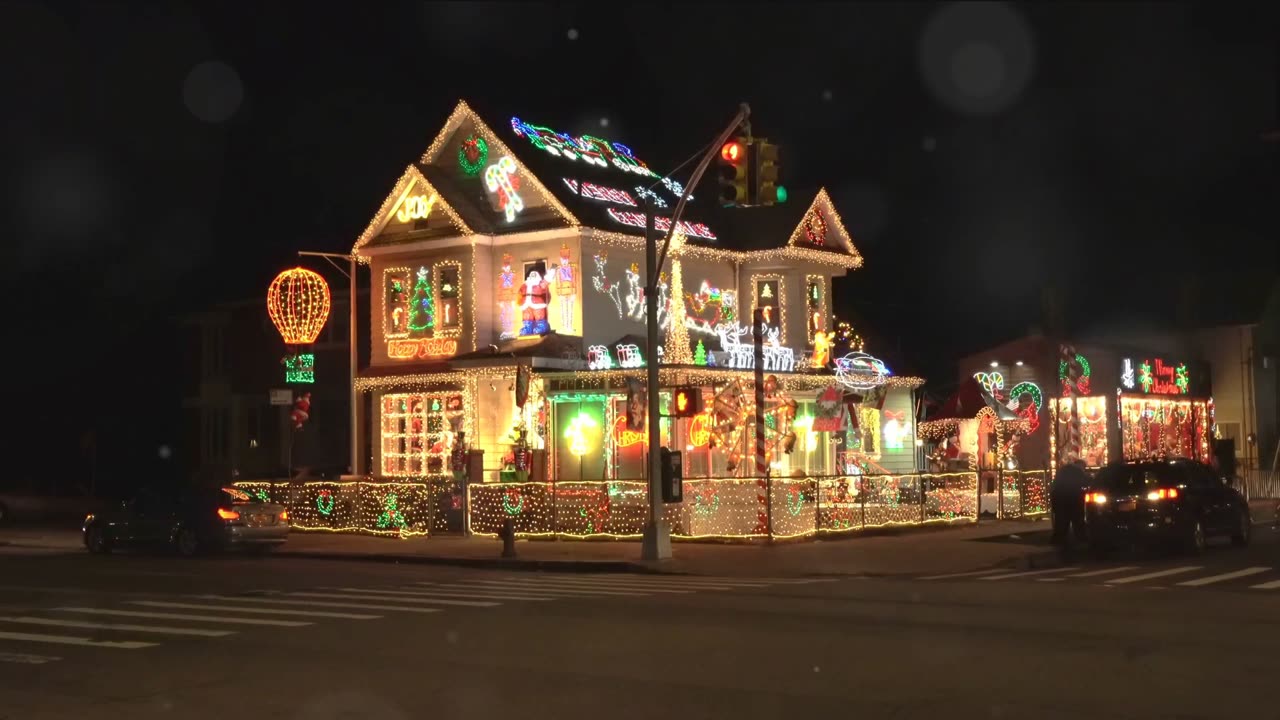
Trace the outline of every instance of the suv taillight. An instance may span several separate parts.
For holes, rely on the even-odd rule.
[[[1093,504],[1104,504],[1109,500],[1105,494],[1096,492],[1091,492],[1085,494],[1085,502]]]
[[[1179,494],[1177,488],[1162,488],[1150,491],[1147,495],[1147,499],[1153,501],[1167,499],[1173,499],[1177,498]]]
[[[217,511],[218,516],[223,520],[230,521],[239,519],[240,513],[234,510],[223,508],[219,508]]]

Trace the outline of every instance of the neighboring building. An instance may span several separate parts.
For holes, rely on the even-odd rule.
[[[1075,403],[1080,413],[1080,454],[1090,466],[1166,453],[1211,460],[1215,439],[1232,438],[1239,467],[1258,467],[1260,447],[1249,439],[1258,439],[1266,418],[1273,429],[1275,413],[1274,368],[1259,351],[1259,325],[1245,324],[1166,334],[1129,334],[1121,336],[1080,338],[1073,342],[1084,372],[1072,387],[1072,398],[1065,397],[1070,378],[1063,377],[1059,343],[1042,336],[1027,336],[963,358],[958,362],[960,380],[976,377],[1011,405],[1017,403],[1032,385],[1041,398],[1036,425],[1046,429],[1032,432],[1020,443],[1017,456],[1023,468],[1055,468],[1065,458],[1070,440],[1069,423]]]
[[[226,483],[234,478],[284,478],[289,468],[345,469],[350,463],[348,300],[343,278],[332,291],[332,310],[317,343],[306,349],[315,355],[313,383],[287,383],[282,359],[288,352],[267,313],[265,297],[226,303],[182,318],[188,349],[187,375],[183,390],[184,434],[182,453],[188,473],[197,480]],[[311,392],[312,412],[302,431],[294,432],[289,417],[292,407],[270,404],[271,389],[290,389],[296,393]]]

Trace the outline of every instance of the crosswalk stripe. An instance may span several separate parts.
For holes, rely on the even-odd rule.
[[[1127,584],[1162,577],[1190,572],[1203,569],[1201,566],[1188,566],[1177,568],[1114,579],[1106,581],[1107,585],[1120,584]]]
[[[582,592],[569,589],[560,589],[538,588],[515,585],[495,585],[460,584],[456,585],[441,585],[437,591],[442,594],[455,595],[462,597],[483,597],[488,594],[494,597],[503,598],[510,594],[521,597],[548,600],[582,596]],[[617,596],[630,596],[634,597],[643,596],[645,593],[631,592],[616,592],[603,591],[596,593],[585,593],[590,594]],[[423,585],[421,589],[432,590],[430,586]]]
[[[662,586],[650,586],[626,584],[596,584],[588,582],[565,580],[522,579],[507,581],[512,583],[533,587],[561,588],[572,589],[598,589],[679,594],[686,594],[702,590],[729,590],[734,589],[728,586],[720,587],[713,586],[692,588],[674,588]]]
[[[370,600],[389,602],[408,602],[467,607],[496,607],[502,603],[489,601],[438,598],[418,597],[403,597],[399,598],[366,594],[355,594],[360,591],[346,593],[298,592],[286,593],[291,597],[300,597],[330,599],[347,599]]]
[[[995,573],[1004,572],[999,570],[987,569],[983,570],[971,571],[966,572],[927,576],[917,578],[920,580],[938,580],[965,577],[972,577],[982,575],[989,575]]]
[[[213,623],[228,623],[284,627],[299,627],[311,625],[311,622],[254,618],[233,618],[186,614],[120,610],[100,608],[72,607],[61,607],[53,609],[57,611],[128,617],[142,617],[164,619],[186,620]]]
[[[645,594],[641,592],[616,590],[616,591],[607,590],[567,588],[548,589],[548,593],[552,590],[558,594],[565,595],[594,595],[639,597]],[[511,591],[522,591],[528,587],[524,584],[507,581],[477,580],[473,584],[505,589]],[[449,588],[458,586],[445,586]]]
[[[131,604],[153,607],[183,609],[216,611],[236,613],[242,612],[258,614],[295,615],[344,619],[375,619],[376,616],[339,612],[296,610],[282,610],[222,605],[214,605],[160,601],[130,601]]]
[[[423,589],[406,590],[341,588],[323,588],[329,590],[337,590],[345,592],[358,592],[391,596],[386,599],[392,599],[396,596],[408,596],[460,598],[511,600],[546,601],[552,598],[527,595],[496,593],[489,593],[443,590],[436,591]]]
[[[1251,589],[1267,590],[1280,589],[1280,580],[1277,580],[1250,586]]]
[[[1018,572],[995,575],[989,575],[978,579],[988,581],[995,581],[1023,577],[1029,577],[1069,571],[1077,568],[1073,567],[1066,567],[1064,568],[1059,568],[1043,570]]]
[[[281,597],[233,597],[213,595],[205,595],[200,597],[213,600],[262,603],[300,606],[353,608],[376,611],[423,613],[431,613],[440,612],[440,608],[424,608],[407,606],[373,605],[366,603],[349,603],[314,600],[285,599]],[[375,619],[382,616],[371,615],[361,619]]]
[[[0,662],[5,662],[36,665],[59,661],[60,657],[38,655],[19,653],[0,653]]]
[[[138,649],[155,646],[155,643],[136,641],[96,641],[89,638],[72,636],[52,635],[0,631],[0,639],[5,639],[36,642],[116,649]]]
[[[1058,577],[1053,578],[1035,578],[1039,582],[1051,583],[1054,582],[1065,582],[1066,578]]]
[[[73,620],[65,620],[24,616],[12,616],[10,617],[0,617],[0,621],[22,624],[109,630],[118,631],[147,632],[163,634],[198,636],[209,637],[219,637],[235,634],[235,631],[202,629],[196,628],[182,628],[113,623],[102,623]]]
[[[748,588],[759,588],[768,587],[770,583],[750,581],[669,580],[663,579],[651,580],[641,576],[598,578],[587,576],[562,576],[509,576],[502,579],[517,579],[541,582],[564,582],[597,585],[602,587],[619,586],[635,586],[649,588],[657,587],[679,589],[683,588],[694,589],[708,588],[719,589],[729,589],[737,587]]]
[[[1092,571],[1070,575],[1067,577],[1074,578],[1087,578],[1128,571],[1138,569],[1138,566],[1122,566]]]
[[[1262,573],[1270,571],[1271,567],[1251,567],[1240,570],[1177,583],[1180,586],[1186,586],[1197,587]]]

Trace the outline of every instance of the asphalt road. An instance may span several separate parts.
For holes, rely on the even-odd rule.
[[[1215,547],[1201,557],[1124,556],[1086,566],[1024,571],[957,569],[958,576],[744,580],[678,576],[520,573],[372,563],[226,556],[185,561],[164,555],[0,554],[0,718],[280,718],[290,720],[448,718],[778,718],[782,717],[949,718],[1278,718],[1280,709],[1280,533],[1262,528],[1250,549]]]

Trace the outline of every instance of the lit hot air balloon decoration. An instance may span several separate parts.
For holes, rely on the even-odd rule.
[[[273,280],[268,289],[267,305],[270,317],[287,345],[304,345],[314,343],[328,318],[331,306],[330,290],[326,282],[319,274],[305,268],[297,267],[282,272]]]

